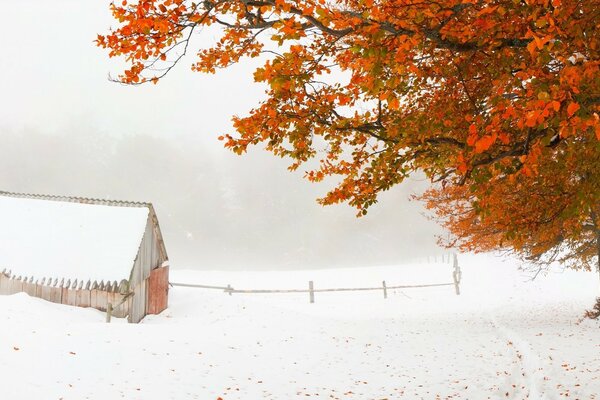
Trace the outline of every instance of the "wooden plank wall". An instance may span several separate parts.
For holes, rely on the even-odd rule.
[[[55,303],[81,307],[91,307],[105,312],[109,302],[113,304],[113,311],[112,316],[122,318],[128,316],[131,303],[131,296],[128,296],[128,283],[124,279],[120,284],[115,281],[103,283],[76,281],[53,278],[45,278],[35,281],[33,277],[13,276],[10,271],[0,271],[0,295],[9,295],[24,292],[33,297],[40,298]]]
[[[151,211],[148,217],[144,235],[137,254],[129,281],[130,285],[129,289],[133,294],[130,300],[129,315],[129,322],[137,323],[142,320],[147,313],[148,307],[148,280],[153,270],[161,266],[163,262],[167,261],[166,255],[162,249],[160,233],[156,225]]]

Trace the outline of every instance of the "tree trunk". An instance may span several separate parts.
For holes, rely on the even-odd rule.
[[[596,233],[597,251],[597,269],[600,279],[600,229],[596,229]]]

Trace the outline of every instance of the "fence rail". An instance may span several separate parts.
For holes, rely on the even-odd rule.
[[[206,289],[212,289],[221,290],[231,296],[233,294],[264,294],[287,293],[309,293],[309,299],[310,303],[314,303],[314,293],[333,292],[375,291],[383,291],[384,298],[387,298],[387,290],[394,289],[426,288],[433,287],[454,286],[456,295],[460,295],[460,282],[462,277],[462,273],[458,263],[458,259],[454,253],[452,262],[453,266],[452,277],[453,282],[434,283],[410,285],[399,285],[387,286],[385,281],[382,281],[382,286],[375,287],[339,288],[329,288],[315,289],[313,280],[308,282],[308,289],[234,289],[231,285],[223,286],[170,282],[170,286]],[[450,255],[446,260],[450,261]],[[441,259],[444,260],[444,255]]]

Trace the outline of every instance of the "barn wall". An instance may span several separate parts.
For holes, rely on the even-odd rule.
[[[136,323],[142,320],[148,312],[159,312],[167,306],[168,286],[168,267],[155,275],[161,279],[155,280],[152,295],[148,290],[148,280],[153,270],[162,266],[164,262],[168,260],[154,209],[149,204],[149,213],[143,237],[128,281],[124,281],[125,286],[119,285],[115,282],[103,282],[85,285],[74,282],[56,279],[34,283],[33,278],[11,276],[0,271],[0,294],[12,294],[25,291],[31,295],[56,303],[72,305],[82,307],[91,307],[105,312],[108,303],[112,303],[115,308],[112,314],[116,317],[123,317],[128,316],[129,321]]]
[[[133,294],[131,302],[131,306],[129,312],[128,321],[132,323],[138,323],[143,319],[146,314],[145,310],[146,304],[146,287],[147,281],[145,280],[136,285],[133,289]]]
[[[152,209],[150,210],[145,230],[131,274],[130,283],[130,289],[133,293],[130,310],[129,322],[136,323],[140,321],[147,314],[148,302],[148,280],[152,270],[161,266],[166,259],[166,255],[162,246],[162,239],[158,228],[156,224],[156,217]]]

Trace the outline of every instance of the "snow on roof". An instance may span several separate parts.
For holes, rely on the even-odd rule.
[[[149,204],[143,203],[109,202],[100,200],[29,195],[17,195],[0,191],[0,271],[5,268],[12,270],[13,275],[34,276],[37,280],[46,277],[99,281],[128,279],[144,233],[149,211]]]

